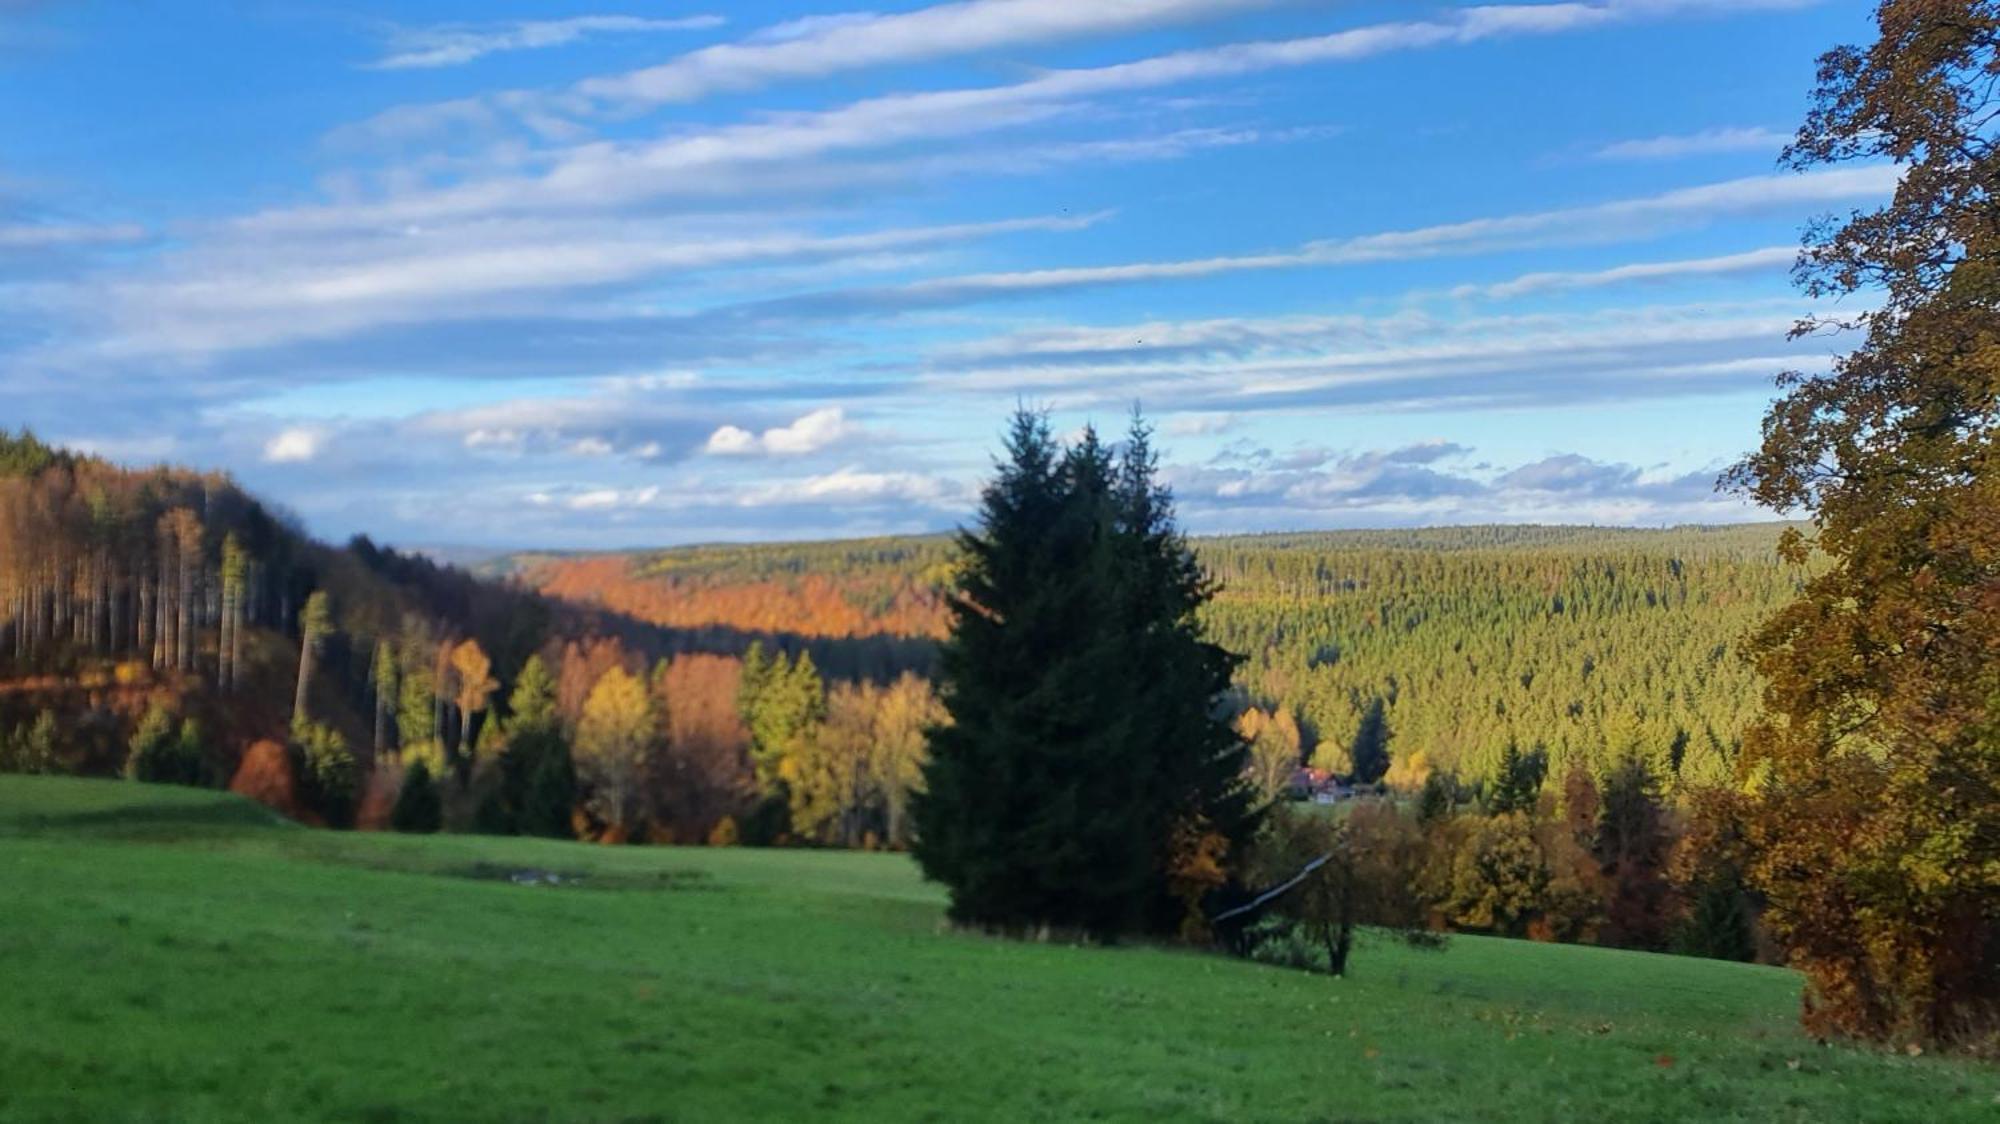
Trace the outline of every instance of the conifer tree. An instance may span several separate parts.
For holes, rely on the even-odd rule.
[[[1167,872],[1175,839],[1186,830],[1214,834],[1231,847],[1247,841],[1257,819],[1244,774],[1248,752],[1219,705],[1235,659],[1203,639],[1194,614],[1213,592],[1173,523],[1170,496],[1156,483],[1148,434],[1138,423],[1121,459],[1088,431],[1067,453],[1058,447],[1043,416],[1023,410],[1012,418],[1005,458],[984,494],[978,525],[959,536],[965,562],[950,598],[952,631],[942,653],[943,704],[952,722],[931,730],[924,791],[915,798],[916,854],[928,875],[948,885],[955,919],[1006,928],[1064,925],[1107,937],[1144,928],[1165,929],[1180,916],[1168,893]]]
[[[1380,780],[1388,771],[1390,764],[1389,742],[1390,736],[1384,701],[1378,697],[1372,700],[1365,711],[1350,746],[1349,759],[1352,771],[1351,778],[1356,784],[1372,784]]]
[[[535,654],[524,663],[509,699],[509,719],[506,730],[506,747],[501,756],[497,816],[500,829],[522,834],[563,838],[572,834],[571,818],[575,803],[576,775],[569,745],[563,734],[556,708],[556,682],[541,657]]]

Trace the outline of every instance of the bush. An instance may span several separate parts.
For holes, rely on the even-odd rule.
[[[124,770],[126,777],[136,781],[207,787],[215,782],[197,724],[191,719],[182,722],[177,731],[171,715],[164,706],[156,703],[147,712],[133,736]]]
[[[17,728],[0,737],[0,772],[28,773],[27,774],[59,772],[56,752],[57,738],[57,726],[55,716],[50,710],[40,711],[31,726]]]
[[[443,807],[441,795],[428,764],[420,758],[411,764],[405,774],[391,814],[391,827],[398,832],[419,833],[434,833],[441,829],[443,817]]]
[[[297,724],[292,734],[299,767],[297,771],[306,804],[334,828],[351,826],[359,792],[360,776],[357,762],[339,733],[327,726],[308,721]]]

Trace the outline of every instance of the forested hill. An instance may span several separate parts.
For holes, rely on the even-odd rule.
[[[1508,742],[1547,749],[1555,768],[1573,754],[1600,760],[1638,751],[1671,776],[1710,777],[1725,771],[1757,700],[1754,678],[1737,653],[1746,631],[1794,594],[1801,576],[1775,555],[1780,524],[1651,530],[1546,526],[1484,526],[1412,530],[1288,533],[1198,539],[1196,547],[1222,588],[1207,617],[1215,639],[1248,657],[1240,675],[1248,704],[1295,720],[1304,751],[1339,772],[1363,714],[1381,701],[1400,778],[1429,767],[1490,776]],[[930,643],[944,629],[943,589],[954,560],[947,535],[824,543],[694,547],[618,554],[515,556],[498,564],[547,593],[594,603],[664,625],[718,637],[753,634],[809,645],[834,674],[880,676],[902,667],[929,668]]]
[[[36,770],[109,773],[125,764],[133,730],[151,708],[198,723],[211,778],[228,779],[245,747],[261,739],[285,741],[305,715],[363,753],[379,742],[385,711],[412,730],[465,729],[441,694],[450,675],[436,671],[452,646],[472,640],[501,677],[509,677],[532,652],[569,639],[611,636],[662,650],[659,630],[376,546],[362,537],[340,548],[317,541],[223,474],[170,467],[128,468],[0,430],[0,767],[5,767],[38,721],[50,727]],[[302,616],[314,593],[328,608],[307,675],[300,675]],[[402,668],[403,698],[379,698],[387,662]]]

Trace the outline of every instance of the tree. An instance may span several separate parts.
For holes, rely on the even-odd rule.
[[[1452,920],[1459,925],[1511,936],[1522,936],[1542,912],[1551,874],[1533,832],[1533,823],[1527,814],[1515,812],[1480,820],[1453,861],[1450,909]]]
[[[440,792],[427,764],[419,758],[410,765],[404,775],[391,815],[391,825],[395,831],[410,833],[435,833],[442,828],[442,800]]]
[[[1251,763],[1250,770],[1251,782],[1266,802],[1280,798],[1289,786],[1293,775],[1303,764],[1302,736],[1295,717],[1288,708],[1278,707],[1270,712],[1251,705],[1237,720],[1237,732],[1250,747]]]
[[[1353,782],[1361,784],[1372,784],[1382,779],[1390,767],[1389,743],[1390,735],[1384,701],[1379,697],[1372,700],[1365,710],[1350,747],[1349,756]]]
[[[949,600],[952,632],[942,651],[944,705],[952,721],[931,729],[924,792],[915,799],[916,853],[927,874],[950,887],[952,916],[962,922],[1006,928],[1069,926],[1107,937],[1139,929],[1170,930],[1182,916],[1168,885],[1177,840],[1213,832],[1239,855],[1257,826],[1254,797],[1243,779],[1248,753],[1220,706],[1236,659],[1205,640],[1195,613],[1214,592],[1173,522],[1170,496],[1158,485],[1147,431],[1136,419],[1122,458],[1114,458],[1090,430],[1067,452],[1058,449],[1044,417],[1023,409],[1012,420],[1005,460],[984,492],[978,526],[958,536],[964,559]]]
[[[1269,916],[1251,931],[1254,957],[1346,976],[1357,930],[1364,925],[1385,929],[1411,945],[1438,948],[1443,942],[1423,928],[1425,910],[1414,889],[1424,846],[1422,832],[1387,804],[1361,806],[1344,820],[1281,806],[1273,810],[1263,825],[1251,870],[1258,884],[1274,888],[1289,886],[1270,908]]]
[[[1665,944],[1668,925],[1668,888],[1664,873],[1670,839],[1656,780],[1643,760],[1628,755],[1606,777],[1601,796],[1602,806],[1594,848],[1608,883],[1606,936],[1611,944],[1656,950]]]
[[[373,748],[378,763],[388,751],[391,720],[397,705],[399,690],[395,652],[388,640],[380,640],[376,645],[371,666],[370,683],[373,700]]]
[[[506,730],[506,743],[499,760],[500,780],[494,799],[498,806],[493,816],[502,831],[566,839],[571,835],[576,783],[575,768],[556,708],[556,684],[540,655],[534,655],[523,664],[508,703],[510,716]]]
[[[224,537],[221,570],[222,613],[219,646],[220,681],[223,688],[233,688],[241,677],[242,629],[247,594],[248,558],[236,534],[230,531]]]
[[[211,783],[211,773],[198,727],[191,718],[176,726],[171,713],[164,705],[154,703],[143,717],[131,740],[125,770],[127,778],[152,783],[177,784],[201,787]]]
[[[307,699],[315,661],[333,625],[327,595],[322,591],[314,591],[307,599],[300,615],[300,655],[292,721],[295,727],[308,721]]]
[[[306,804],[334,828],[352,826],[361,780],[358,766],[343,737],[331,727],[307,720],[295,723],[292,733],[292,746]]]
[[[649,760],[658,743],[659,733],[651,696],[644,682],[620,666],[606,671],[587,697],[577,731],[576,768],[590,812],[609,829],[622,837],[636,829],[644,818],[643,798]]]
[[[468,763],[474,754],[473,725],[478,714],[484,711],[490,698],[499,685],[491,674],[491,661],[475,640],[467,639],[451,649],[450,663],[455,683],[455,703],[461,715],[460,757]]]
[[[1546,772],[1546,757],[1539,751],[1523,754],[1516,743],[1509,742],[1503,754],[1488,802],[1488,811],[1495,815],[1514,813],[1533,813]]]
[[[910,840],[908,808],[914,792],[920,787],[927,754],[926,732],[948,719],[929,681],[913,673],[904,671],[881,695],[874,725],[872,771],[882,790],[885,841],[892,847],[908,847]]]
[[[1750,829],[1759,849],[1750,877],[1769,899],[1766,925],[1810,983],[1804,1019],[1814,1032],[1947,1042],[1989,1032],[2000,987],[2000,659],[2000,319],[2000,141],[1992,129],[2000,106],[2000,5],[1991,0],[1885,0],[1875,12],[1880,38],[1868,47],[1842,46],[1822,56],[1811,111],[1784,158],[1796,169],[1861,160],[1895,160],[1902,178],[1887,205],[1810,227],[1795,274],[1811,297],[1870,296],[1845,320],[1801,322],[1796,336],[1834,328],[1861,332],[1859,345],[1821,374],[1788,373],[1764,422],[1762,443],[1724,479],[1774,510],[1810,514],[1810,534],[1790,533],[1785,553],[1801,563],[1815,546],[1827,562],[1751,640],[1768,714],[1745,738],[1743,766],[1759,787]]]
[[[812,742],[826,716],[825,688],[809,652],[802,652],[794,659],[780,652],[766,658],[760,643],[753,643],[746,656],[738,695],[743,721],[749,732],[751,764],[762,803],[749,822],[752,842],[769,843],[788,830],[793,788],[812,753]]]

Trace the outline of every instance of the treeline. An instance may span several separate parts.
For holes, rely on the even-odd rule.
[[[911,674],[828,681],[795,635],[768,646],[739,633],[705,652],[693,637],[379,547],[363,536],[338,549],[314,541],[221,475],[164,468],[134,471],[51,447],[27,433],[0,435],[0,769],[123,775],[156,782],[229,785],[309,822],[349,826],[513,832],[617,840],[907,846],[909,793],[919,777],[924,731],[940,714],[928,681]]]
[[[1350,750],[1372,712],[1392,739],[1391,781],[1413,790],[1435,769],[1475,779],[1493,773],[1507,744],[1542,749],[1560,773],[1577,760],[1599,769],[1636,754],[1672,791],[1726,778],[1759,702],[1755,676],[1739,651],[1742,638],[1795,594],[1810,571],[1787,566],[1776,555],[1781,524],[1656,530],[1523,526],[1261,535],[1191,540],[1220,589],[1201,616],[1216,641],[1249,657],[1238,674],[1241,707],[1259,727],[1285,726],[1300,760],[1344,776],[1354,771]],[[953,544],[941,536],[828,543],[695,547],[649,553],[516,558],[510,569],[544,592],[616,610],[674,630],[677,643],[736,652],[752,637],[806,646],[833,675],[887,680],[906,670],[931,675],[947,618],[942,592],[958,564]]]

